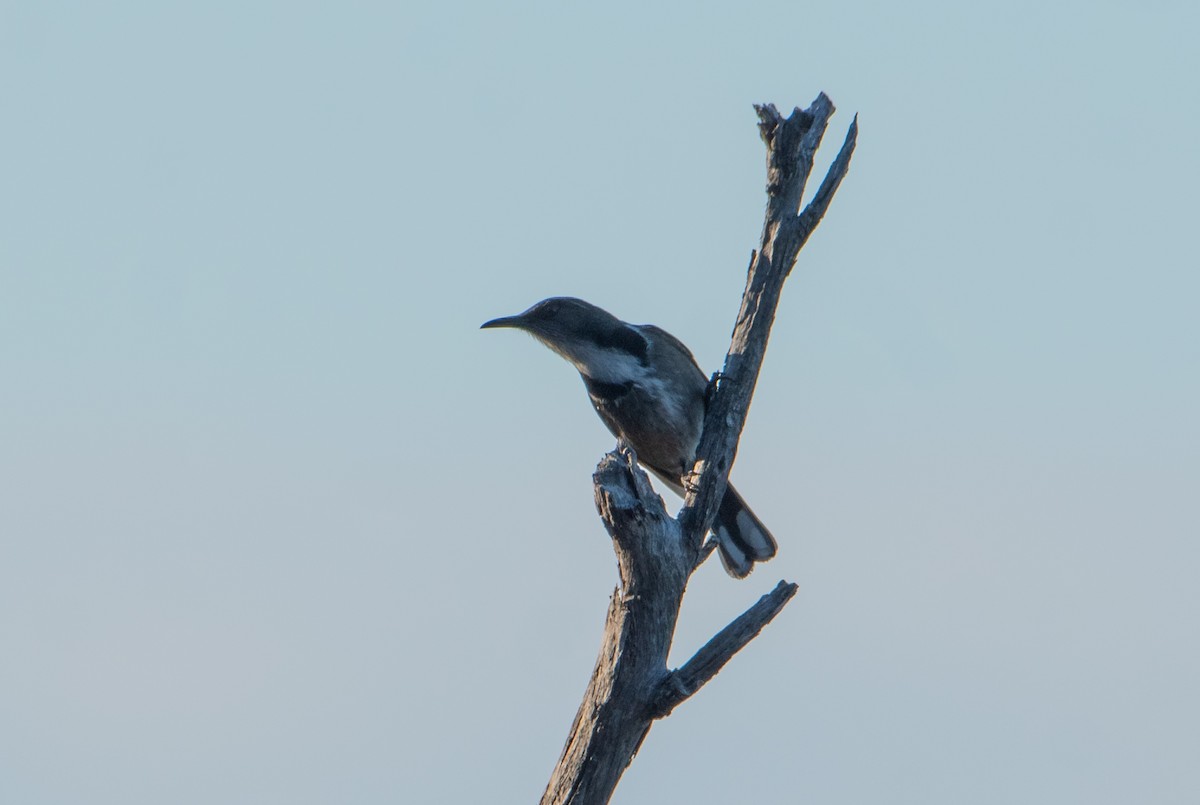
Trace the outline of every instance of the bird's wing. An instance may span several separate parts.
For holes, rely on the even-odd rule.
[[[642,330],[650,332],[652,336],[651,340],[662,347],[670,349],[687,358],[695,369],[697,374],[706,379],[707,377],[699,366],[689,348],[675,337],[657,326],[648,324],[639,326]]]

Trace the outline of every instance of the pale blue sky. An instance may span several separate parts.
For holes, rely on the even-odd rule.
[[[0,16],[0,802],[19,804],[533,802],[542,791],[589,675],[616,568],[591,500],[590,472],[611,441],[570,368],[524,336],[475,329],[548,295],[573,294],[680,336],[709,370],[721,361],[762,216],[763,164],[751,103],[806,104],[822,89],[838,104],[822,171],[856,111],[862,130],[852,171],[788,285],[734,477],[781,543],[780,557],[740,583],[708,565],[693,580],[676,643],[679,661],[782,577],[801,584],[792,606],[702,693],[654,729],[615,802],[1180,803],[1200,802],[1200,589],[1200,336],[1195,225],[1200,177],[1200,6],[1181,2],[741,4],[2,3]]]

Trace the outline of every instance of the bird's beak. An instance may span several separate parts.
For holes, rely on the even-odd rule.
[[[520,328],[523,324],[523,320],[521,316],[512,316],[502,317],[490,320],[481,325],[480,329],[499,328]]]

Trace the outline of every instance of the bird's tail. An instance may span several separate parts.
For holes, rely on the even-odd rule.
[[[743,578],[751,572],[755,563],[768,560],[775,556],[778,547],[770,532],[748,507],[732,485],[727,486],[716,517],[713,531],[718,541],[718,546],[722,562],[727,573],[735,578]]]

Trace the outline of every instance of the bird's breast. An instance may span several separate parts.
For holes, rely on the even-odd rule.
[[[583,375],[590,397],[598,414],[614,434],[628,443],[637,452],[639,460],[667,475],[680,476],[691,463],[703,425],[703,396],[667,386],[657,378],[642,377],[637,381],[610,383],[595,380]]]

